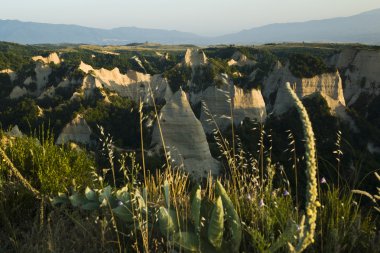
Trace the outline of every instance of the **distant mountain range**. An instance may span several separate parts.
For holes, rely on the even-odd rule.
[[[74,25],[51,24],[28,22],[23,22],[15,20],[0,20],[0,41],[6,41],[24,44],[37,44],[50,43],[54,44],[63,43],[75,43],[109,45],[120,45],[134,43],[152,42],[166,44],[194,44],[199,45],[222,44],[244,44],[290,42],[335,42],[354,43],[375,44],[380,45],[380,8],[353,16],[292,23],[273,24],[241,31],[237,33],[214,37],[207,37],[189,33],[172,30],[152,29],[148,29],[132,27],[124,27],[112,29],[104,29],[92,28]]]

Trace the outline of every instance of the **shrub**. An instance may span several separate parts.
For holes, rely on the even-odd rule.
[[[41,142],[37,139],[32,137],[25,137],[12,139],[7,137],[3,139],[7,143],[3,147],[7,155],[14,165],[29,182],[35,188],[44,194],[55,194],[66,191],[72,187],[79,187],[92,184],[91,175],[94,168],[94,161],[85,151],[77,150],[54,145],[52,135],[46,139],[42,139]],[[0,166],[1,173],[7,172],[7,166],[2,162]]]

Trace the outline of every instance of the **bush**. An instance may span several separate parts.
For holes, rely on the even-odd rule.
[[[92,185],[91,174],[94,168],[94,160],[84,151],[72,149],[54,145],[52,135],[46,139],[42,139],[41,142],[37,139],[32,137],[27,137],[12,139],[4,137],[7,143],[3,148],[10,159],[15,166],[24,176],[34,188],[38,189],[41,193],[48,194],[56,194],[59,192],[64,192],[68,190],[72,187],[81,187],[84,185]],[[4,163],[0,163],[0,169],[1,173],[5,173],[8,169]]]
[[[295,54],[291,56],[290,55],[289,61],[290,65],[289,68],[293,75],[300,78],[307,77],[305,78],[310,78],[314,76],[322,74],[336,71],[336,69],[327,67],[322,58],[305,54]]]

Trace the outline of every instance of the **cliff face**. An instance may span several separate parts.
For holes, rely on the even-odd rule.
[[[238,51],[236,52],[235,52],[231,58],[231,60],[229,60],[227,64],[230,66],[235,66],[233,65],[241,66],[250,65],[254,65],[255,63],[255,61],[251,60],[248,59],[247,56]]]
[[[187,66],[194,67],[204,64],[205,64],[209,61],[208,60],[206,56],[202,50],[196,49],[187,49],[184,60],[184,62]]]
[[[90,138],[91,134],[91,130],[86,121],[81,115],[78,115],[78,116],[65,126],[58,138],[56,142],[56,144],[60,145],[69,142],[73,142],[87,145],[91,142]]]
[[[211,155],[205,133],[199,120],[195,117],[185,92],[179,89],[162,109],[159,117],[161,126],[162,133],[167,151],[170,155],[170,160],[175,166],[188,172],[193,179],[197,180],[200,178],[207,177],[208,173],[215,175],[219,174],[220,164]],[[162,141],[157,122],[153,130],[152,143],[162,146]]]
[[[38,62],[36,61],[40,61],[45,64],[53,63],[55,64],[59,64],[61,63],[61,59],[59,58],[58,54],[54,52],[54,53],[49,54],[47,57],[38,56],[32,57],[32,60]]]
[[[48,80],[49,76],[52,72],[52,68],[48,65],[52,63],[55,64],[60,64],[61,62],[60,58],[59,58],[57,53],[53,53],[46,57],[38,56],[32,57],[32,60],[36,62],[34,70],[35,74],[35,78],[30,76],[25,79],[23,83],[24,87],[16,86],[14,87],[9,96],[12,99],[16,99],[29,94],[35,97],[39,97],[45,92],[46,85],[48,84]],[[16,73],[11,73],[11,80],[14,81],[16,77]],[[52,94],[52,90],[48,91],[48,93]],[[30,86],[35,85],[35,88]]]
[[[215,122],[220,130],[224,130],[231,125],[232,120],[231,113],[231,109],[233,109],[233,120],[234,124],[239,124],[246,118],[260,122],[264,122],[267,117],[265,103],[261,91],[254,89],[246,91],[234,85],[226,79],[222,86],[209,86],[197,99],[203,101],[200,118],[203,126],[206,133],[211,133],[216,127]]]
[[[367,96],[376,96],[380,95],[380,50],[363,50],[347,49],[332,57],[329,62],[330,64],[335,66],[340,69],[344,80],[344,95],[348,106],[355,104],[360,95],[364,94]]]
[[[326,73],[309,78],[297,78],[292,74],[287,66],[283,66],[279,63],[277,63],[273,70],[264,82],[264,95],[267,101],[267,108],[273,111],[275,115],[280,115],[288,110],[290,105],[287,97],[282,95],[284,83],[288,82],[292,85],[299,98],[301,98],[318,93],[322,95],[331,106],[330,107],[332,113],[334,114],[338,105],[345,106],[346,104],[343,91],[342,80],[338,71],[331,73]]]
[[[245,118],[249,118],[253,120],[256,120],[261,123],[265,121],[267,115],[266,113],[266,109],[264,100],[260,90],[253,89],[249,91],[245,91],[242,89],[234,86],[234,91],[232,95],[233,99],[234,117],[234,123],[237,124],[244,120]]]
[[[135,71],[129,71],[125,74],[121,74],[118,68],[111,70],[103,69],[94,69],[89,65],[82,62],[78,68],[89,75],[84,80],[82,86],[82,90],[86,96],[92,93],[94,88],[104,88],[117,93],[121,96],[130,98],[138,102],[141,97],[143,102],[150,104],[151,102],[151,93],[150,88],[151,88],[156,99],[169,99],[171,95],[170,89],[166,79],[162,78],[161,75],[153,75],[145,74]]]

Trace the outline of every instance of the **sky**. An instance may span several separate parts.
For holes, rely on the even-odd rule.
[[[212,36],[221,35],[272,23],[280,23],[312,20],[354,15],[369,10],[380,8],[380,0],[242,0],[111,0],[0,0],[0,19],[12,19],[37,22],[61,24],[73,24],[101,28],[109,28],[133,26],[137,27],[176,30]]]

